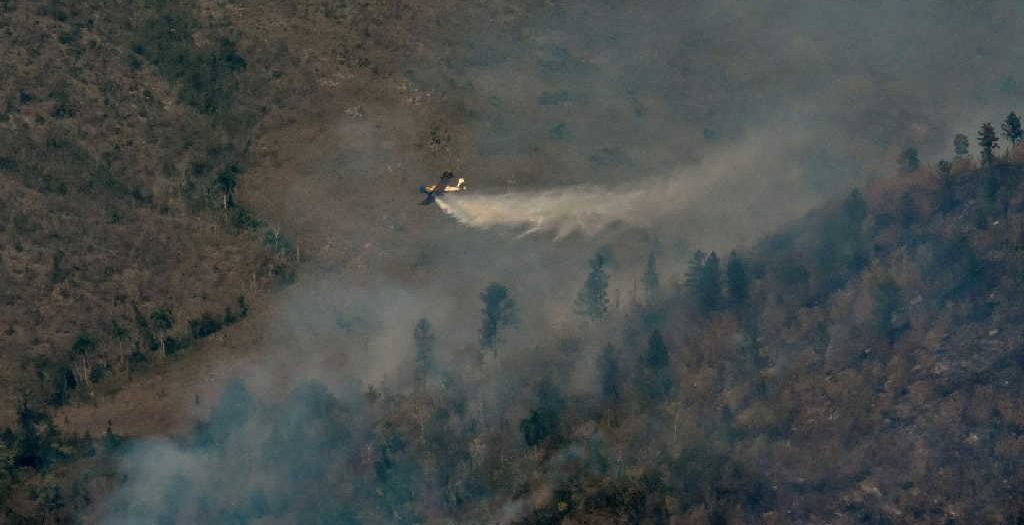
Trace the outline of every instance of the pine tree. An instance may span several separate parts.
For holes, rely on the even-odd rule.
[[[1011,112],[1006,118],[1002,125],[1003,134],[1011,146],[1011,148],[1024,140],[1024,130],[1022,127],[1020,119],[1015,112]]]
[[[591,271],[578,294],[575,303],[576,312],[580,315],[595,320],[604,318],[607,314],[609,300],[607,292],[608,282],[608,275],[604,268],[606,261],[604,254],[598,253],[590,262]]]
[[[957,133],[954,138],[954,158],[959,160],[968,159],[970,155],[969,150],[969,140],[966,135]]]
[[[695,295],[700,312],[707,314],[721,306],[721,275],[719,259],[714,252],[707,255],[698,250],[694,255],[690,262],[686,280],[687,285]]]
[[[565,400],[558,388],[549,378],[545,377],[538,386],[536,408],[532,409],[529,416],[520,422],[520,430],[528,446],[532,447],[548,441],[556,443],[562,441],[561,430],[561,417],[566,405]]]
[[[507,287],[499,283],[494,282],[487,286],[480,296],[484,306],[482,310],[482,325],[480,331],[480,343],[482,347],[494,349],[499,341],[500,329],[504,327],[514,326],[518,321],[516,305]]]
[[[726,275],[729,297],[731,302],[735,305],[741,305],[745,304],[749,296],[749,278],[744,264],[734,250],[729,255],[726,271]]]
[[[644,379],[643,388],[648,398],[654,401],[665,401],[671,393],[673,386],[672,372],[669,363],[670,359],[667,346],[659,330],[654,330],[648,340],[648,349],[644,356]]]
[[[232,165],[220,173],[216,179],[215,183],[222,192],[222,205],[224,209],[234,206],[234,195],[237,184],[237,176],[241,169],[236,165]]]
[[[415,357],[415,368],[414,377],[418,383],[422,383],[434,369],[434,351],[435,337],[431,325],[427,319],[423,318],[416,323],[413,333],[413,338],[416,352]]]
[[[702,250],[696,250],[693,254],[689,262],[685,282],[686,286],[696,293],[700,285],[700,280],[703,272],[703,268],[707,255]]]
[[[907,147],[902,153],[900,157],[900,163],[901,169],[905,172],[914,172],[919,168],[920,162],[917,149],[913,147]]]
[[[717,309],[721,304],[721,276],[719,259],[713,251],[705,262],[702,274],[700,295],[701,299],[702,307],[705,311],[709,311]]]
[[[939,161],[940,183],[937,199],[939,211],[944,214],[953,210],[957,204],[956,199],[954,183],[951,173],[952,167],[950,161]]]
[[[156,329],[162,355],[167,355],[167,350],[166,344],[167,336],[167,332],[173,328],[174,322],[173,314],[169,308],[164,308],[153,311],[150,315],[150,319],[153,323],[155,329]]]
[[[599,368],[602,398],[606,405],[615,405],[621,400],[620,371],[619,364],[615,349],[611,344],[607,344],[604,348],[600,357]]]
[[[648,302],[653,302],[657,297],[657,293],[659,286],[659,277],[656,266],[656,256],[654,251],[650,251],[648,258],[647,263],[643,277],[643,283],[647,294]]]
[[[994,160],[994,150],[999,148],[998,139],[991,123],[984,123],[978,133],[978,143],[981,148],[981,154],[982,164],[987,167],[991,168]]]

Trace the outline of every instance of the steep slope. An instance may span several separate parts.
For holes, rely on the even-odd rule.
[[[551,343],[527,353],[421,369],[412,389],[392,392],[308,383],[280,401],[259,399],[241,382],[230,385],[210,412],[209,420],[175,442],[153,442],[122,457],[133,473],[119,490],[106,472],[89,485],[97,496],[115,489],[92,514],[126,520],[159,515],[172,522],[240,520],[329,521],[348,523],[444,523],[449,521],[515,523],[1006,523],[1020,517],[1022,400],[1019,384],[1024,372],[1024,311],[1020,302],[1024,224],[1024,167],[1007,164],[943,177],[918,172],[880,180],[820,210],[718,267],[715,254],[695,254],[685,287],[657,289],[664,299],[609,312],[603,327],[582,321],[578,328],[550,334]],[[596,366],[592,389],[579,390],[558,379],[567,371]],[[99,456],[121,450],[114,435]],[[66,504],[82,506],[83,484]],[[157,481],[176,476],[190,481],[175,486]],[[587,348],[610,334],[609,347]]]
[[[352,109],[381,102],[394,106],[410,95],[400,67],[433,41],[417,36],[438,17],[451,15],[446,9],[373,2],[342,7],[318,1],[297,6],[261,1],[244,7],[187,0],[163,2],[70,2],[50,0],[0,4],[0,59],[5,73],[0,81],[0,199],[2,203],[0,276],[3,280],[0,343],[6,359],[0,371],[0,422],[12,422],[17,397],[57,405],[93,395],[95,383],[147,366],[240,317],[265,291],[295,278],[292,266],[302,255],[293,235],[303,232],[273,208],[291,201],[267,201],[292,176],[287,169],[272,170],[272,178],[247,180],[247,172],[299,155],[303,146],[292,139],[318,133]],[[424,104],[420,111],[425,135],[435,109]]]
[[[132,52],[130,43],[160,36],[138,34],[122,26],[129,11],[77,3],[48,2],[7,4],[2,17],[4,74],[3,83],[2,171],[3,229],[4,330],[0,342],[7,356],[0,395],[4,421],[11,420],[16,395],[60,405],[77,395],[90,395],[92,383],[173,352],[199,334],[188,328],[190,320],[215,319],[217,325],[244,315],[244,297],[253,298],[287,272],[287,258],[261,242],[258,224],[245,210],[229,205],[231,189],[245,162],[246,124],[225,122],[250,113],[227,101],[190,101],[188,87],[164,76],[146,57]],[[236,90],[242,60],[234,50],[224,50],[224,64],[210,61],[212,81],[233,85],[220,91],[225,96]],[[180,55],[189,60],[203,52],[181,43]],[[133,16],[154,17],[152,11],[138,10]]]
[[[0,426],[12,425],[0,438],[0,497],[6,521],[30,523],[79,515],[161,515],[166,521],[445,522],[450,519],[509,522],[930,522],[946,519],[999,523],[1014,517],[1021,457],[1018,385],[1021,371],[1021,193],[1019,168],[1009,165],[943,179],[922,173],[879,181],[742,254],[750,294],[728,293],[735,274],[716,275],[705,255],[694,260],[693,290],[661,287],[650,305],[616,308],[604,322],[552,329],[542,348],[483,359],[473,347],[453,369],[437,371],[419,391],[330,393],[313,384],[285,400],[258,400],[237,384],[212,408],[220,378],[260,362],[260,343],[273,320],[265,293],[293,280],[296,260],[313,269],[367,275],[376,270],[411,281],[431,275],[429,243],[412,244],[444,220],[396,205],[423,171],[460,163],[468,142],[463,120],[481,107],[501,117],[510,107],[468,85],[446,91],[482,100],[435,100],[402,77],[424,75],[419,85],[452,83],[474,60],[496,71],[509,66],[493,46],[525,37],[513,24],[536,4],[390,2],[72,2],[0,2],[2,123],[0,132],[0,320]],[[516,59],[555,78],[515,94],[529,129],[499,126],[470,155],[491,155],[487,166],[512,165],[509,183],[542,179],[535,141],[558,157],[571,130],[608,115],[580,115],[569,90],[560,90],[589,59],[541,39],[553,57]],[[185,433],[152,457],[213,459],[183,474],[196,488],[149,486],[134,471],[127,485],[111,461],[124,450],[118,432],[139,436]],[[623,150],[586,143],[565,156],[573,174],[636,172]],[[537,380],[591,367],[599,363],[600,396]],[[494,40],[467,50],[459,32],[479,19],[495,22]],[[145,452],[122,459],[146,472],[165,473],[175,462],[148,462]],[[617,93],[617,114],[646,114],[645,101]],[[344,166],[341,184],[302,163],[324,161]],[[117,491],[138,485],[164,498],[158,504]],[[714,129],[687,131],[687,140],[713,142]],[[63,436],[43,412],[69,403],[57,419]],[[100,441],[72,434],[105,431]],[[329,330],[353,330],[334,318]],[[189,433],[196,417],[211,422]]]

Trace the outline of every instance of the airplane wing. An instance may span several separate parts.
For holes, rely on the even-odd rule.
[[[454,173],[445,171],[442,175],[439,182],[433,186],[425,187],[421,187],[421,191],[427,193],[427,197],[419,204],[423,205],[427,205],[431,204],[435,201],[437,196],[444,194],[447,191],[458,191],[462,189],[463,180],[461,178],[455,186],[449,186],[448,184],[454,177]]]

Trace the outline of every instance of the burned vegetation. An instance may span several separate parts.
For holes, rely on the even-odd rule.
[[[729,250],[671,250],[652,243],[631,267],[604,247],[579,263],[572,292],[554,298],[563,317],[539,310],[524,286],[489,268],[469,299],[474,316],[457,335],[427,307],[387,342],[400,357],[400,382],[316,370],[321,380],[287,378],[285,391],[268,396],[260,374],[231,381],[212,398],[181,389],[202,422],[173,435],[151,425],[126,438],[120,421],[107,419],[85,431],[67,418],[72,409],[95,409],[132,384],[164,394],[163,374],[266,322],[267,298],[299,280],[305,259],[297,239],[243,191],[256,166],[279,162],[271,143],[298,121],[327,119],[313,101],[324,92],[362,101],[387,82],[415,107],[425,98],[402,74],[443,87],[472,64],[445,59],[436,79],[393,56],[421,58],[442,49],[502,68],[510,59],[493,45],[461,49],[444,38],[427,42],[423,34],[442,26],[462,30],[464,5],[394,2],[268,2],[0,0],[0,371],[0,523],[425,524],[465,523],[542,524],[1024,523],[1024,419],[1020,383],[1024,373],[1024,155],[1018,114],[954,137],[952,157],[931,166],[915,145],[889,151],[893,174],[860,186],[753,245]],[[572,113],[599,96],[553,86],[530,99],[570,121],[537,128],[559,148],[590,132]],[[586,169],[635,169],[647,157],[609,141],[582,156]],[[457,129],[433,114],[417,139],[435,160],[461,147]],[[556,45],[534,65],[549,77],[595,71],[595,63]],[[526,6],[494,0],[472,8],[479,19],[502,21],[501,38],[520,39],[511,22],[530,18]],[[639,84],[626,90],[629,113],[640,118],[666,109]],[[339,338],[372,337],[365,318],[338,315],[332,321]],[[736,137],[737,131],[719,123],[700,134],[709,145]],[[467,120],[476,111],[448,98],[437,104]],[[537,148],[502,138],[497,124],[489,147]],[[499,115],[514,105],[491,96],[484,107]],[[623,301],[614,282],[634,281],[633,296]],[[373,216],[395,232],[416,225]],[[545,2],[553,19],[566,14],[557,2]],[[346,117],[362,123],[363,109],[351,106]],[[423,274],[435,263],[424,250]]]
[[[1018,299],[1023,283],[1024,169],[1012,157],[975,170],[906,174],[878,181],[820,209],[753,248],[728,254],[695,252],[684,276],[660,275],[653,256],[642,269],[648,291],[630,305],[608,305],[605,255],[597,255],[582,274],[575,304],[580,333],[594,333],[595,319],[615,327],[591,359],[564,343],[536,350],[542,357],[518,369],[501,369],[502,333],[527,329],[515,321],[515,288],[492,282],[481,294],[480,358],[441,367],[434,356],[447,340],[424,319],[409,328],[408,363],[415,381],[409,389],[309,382],[282,400],[261,400],[240,380],[228,386],[206,421],[188,435],[166,442],[143,442],[127,450],[114,432],[97,439],[63,438],[41,414],[24,404],[17,425],[3,434],[7,479],[26,479],[26,472],[50,472],[69,461],[109,462],[115,455],[135,466],[122,481],[92,481],[91,490],[109,494],[102,511],[111,524],[158,517],[168,523],[258,523],[265,519],[317,523],[444,523],[448,521],[514,523],[798,523],[831,520],[847,523],[1011,522],[1020,517],[1022,411],[1018,383],[1024,361],[1024,317]],[[50,492],[32,492],[35,504],[8,511],[66,514],[87,505],[89,489],[52,482]],[[594,386],[582,392],[564,382],[565,370],[594,366]]]

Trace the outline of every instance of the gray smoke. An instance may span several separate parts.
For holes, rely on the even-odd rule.
[[[329,523],[345,523],[349,502],[358,507],[377,496],[356,491],[371,478],[346,478],[345,460],[358,465],[365,445],[375,440],[364,427],[381,419],[360,404],[369,383],[407,393],[413,322],[426,316],[435,326],[442,369],[471,383],[469,412],[484,426],[522,419],[531,380],[551,371],[588,368],[588,360],[552,346],[578,326],[570,306],[595,248],[613,240],[619,265],[611,268],[613,284],[627,290],[656,235],[664,245],[723,250],[756,238],[872,175],[891,171],[902,147],[917,146],[926,160],[949,155],[952,132],[970,133],[981,121],[1001,118],[1024,93],[1021,1],[938,0],[838,2],[737,0],[547,3],[509,28],[484,19],[427,43],[437,57],[409,67],[417,83],[442,95],[465,117],[452,131],[467,133],[463,157],[472,190],[437,200],[457,224],[431,223],[414,204],[413,184],[434,182],[391,175],[390,164],[401,157],[407,172],[426,173],[406,144],[377,129],[374,117],[416,136],[422,123],[373,113],[338,139],[338,148],[310,161],[310,175],[293,179],[288,220],[308,228],[307,242],[328,255],[338,243],[354,252],[342,274],[356,261],[380,273],[373,282],[354,285],[307,273],[279,304],[281,323],[266,351],[276,358],[246,379],[270,383],[283,377],[289,389],[315,377],[347,408],[307,385],[266,411],[235,388],[213,419],[214,428],[190,440],[145,442],[124,455],[121,469],[128,479],[107,504],[105,524],[196,522],[204,508],[235,509],[252,522],[321,510]],[[460,353],[478,352],[479,292],[492,279],[510,283],[524,319],[516,340],[486,372],[468,372],[458,364]],[[531,497],[495,500],[496,520],[513,521],[535,505]],[[317,411],[325,406],[345,413],[353,438],[337,435]],[[684,266],[687,253],[665,249],[659,269]],[[396,179],[383,186],[365,173]],[[391,517],[368,516],[366,523],[388,523]],[[227,513],[208,523],[239,522]],[[409,195],[395,196],[392,187],[410,187]],[[532,237],[513,241],[506,229]],[[447,436],[465,431],[453,423]]]

